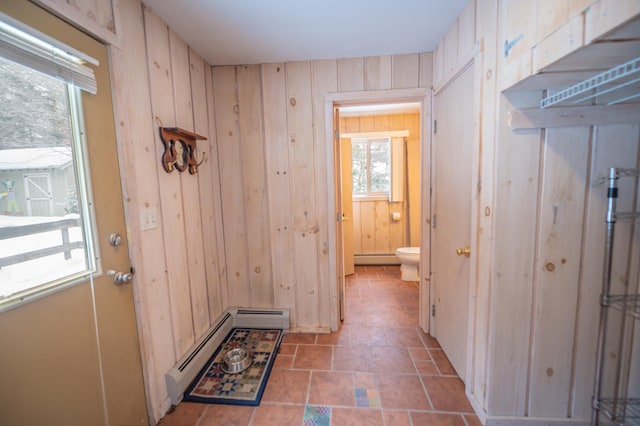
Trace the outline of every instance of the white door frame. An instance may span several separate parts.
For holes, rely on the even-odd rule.
[[[338,289],[345,277],[337,273],[343,270],[342,263],[342,251],[338,246],[342,239],[342,222],[337,220],[338,212],[342,212],[341,201],[335,197],[339,190],[336,186],[340,184],[335,177],[335,163],[336,147],[334,143],[334,107],[340,107],[352,105],[373,104],[396,102],[418,102],[421,106],[420,124],[421,142],[421,247],[428,248],[430,239],[430,199],[428,191],[430,187],[430,173],[423,173],[424,168],[429,169],[430,162],[431,112],[431,88],[419,88],[361,92],[330,93],[325,95],[325,131],[327,155],[327,182],[328,192],[327,196],[329,217],[334,216],[336,220],[329,220],[328,224],[329,246],[329,252],[336,255],[329,258],[329,277],[336,277],[336,285],[330,285],[331,331],[337,331],[339,324],[339,308]],[[426,333],[429,329],[429,293],[428,289],[430,265],[429,261],[428,250],[422,249],[420,262],[421,280],[419,288],[420,300],[419,310],[420,314],[419,324]]]

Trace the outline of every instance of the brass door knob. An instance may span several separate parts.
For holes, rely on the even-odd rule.
[[[349,217],[343,214],[342,217],[342,221],[345,222],[349,221]]]
[[[467,246],[463,248],[456,248],[456,253],[458,256],[462,256],[463,255],[466,257],[470,257],[471,252],[471,248],[468,246]]]

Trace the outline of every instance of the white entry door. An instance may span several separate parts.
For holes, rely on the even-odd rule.
[[[470,275],[470,256],[464,252],[471,245],[472,159],[474,95],[473,66],[470,66],[435,97],[434,108],[437,126],[434,136],[434,144],[435,150],[433,158],[434,186],[434,209],[435,213],[433,234],[432,255],[433,262],[432,269],[433,296],[432,301],[435,306],[431,332],[436,337],[459,376],[464,382],[466,374],[467,341],[468,331],[468,306]]]

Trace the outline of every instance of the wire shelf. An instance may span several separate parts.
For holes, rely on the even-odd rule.
[[[612,68],[554,94],[546,97],[539,102],[542,109],[570,100],[575,104],[591,100],[594,98],[603,99],[606,105],[611,105],[625,102],[635,99],[640,98],[640,65],[640,57],[636,58]]]
[[[640,399],[638,398],[621,399],[603,398],[600,402],[600,409],[610,420],[620,425],[640,425]]]

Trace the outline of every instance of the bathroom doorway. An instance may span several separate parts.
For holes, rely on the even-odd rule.
[[[340,182],[342,193],[344,265],[344,275],[354,274],[354,265],[399,265],[395,253],[398,248],[411,246],[420,247],[420,148],[421,144],[420,125],[420,103],[414,102],[347,106],[339,108],[340,151],[341,159]]]
[[[401,225],[400,246],[417,241],[416,246],[429,248],[429,227],[419,227],[428,220],[430,213],[430,201],[428,192],[430,175],[422,172],[430,163],[430,144],[424,141],[429,141],[430,131],[430,120],[431,96],[429,88],[420,88],[380,92],[338,93],[327,95],[325,102],[327,135],[331,136],[328,147],[331,167],[334,171],[331,186],[335,192],[329,195],[334,202],[336,219],[335,226],[331,235],[335,235],[335,264],[331,266],[337,283],[335,297],[336,301],[332,326],[337,326],[344,315],[345,276],[349,272],[350,266],[355,264],[355,243],[353,249],[353,255],[349,254],[349,239],[345,240],[345,235],[349,230],[353,230],[353,188],[343,191],[342,182],[343,168],[341,162],[343,149],[340,132],[350,135],[350,139],[365,139],[378,134],[365,134],[375,132],[380,129],[390,132],[394,131],[391,126],[388,112],[368,112],[366,116],[356,110],[372,110],[376,108],[389,108],[392,104],[399,108],[399,104],[411,104],[417,111],[408,121],[412,122],[418,137],[416,149],[409,152],[406,148],[406,139],[412,135],[394,134],[390,136],[401,138],[398,150],[403,153],[403,165],[413,161],[412,167],[417,168],[418,184],[413,186],[411,195],[415,212],[412,217],[417,223],[417,236],[411,236],[410,225]],[[429,303],[428,274],[419,283],[419,324],[424,331],[428,331],[428,309]],[[398,222],[409,217],[405,210],[409,203],[400,202],[401,210],[395,211],[382,207],[378,210],[374,207],[373,212],[385,216],[387,228],[395,218]],[[428,249],[421,250],[420,267],[421,271],[429,271]],[[385,244],[389,244],[382,256],[387,256],[385,263],[395,261],[395,249],[391,250],[387,235]],[[365,237],[369,241],[375,237],[371,234],[364,233]],[[343,110],[348,113],[344,120],[339,116]],[[345,201],[348,195],[352,195],[351,201]],[[362,218],[362,212],[356,207],[356,211]],[[391,123],[400,119],[396,117],[391,119]],[[353,233],[354,241],[358,236],[357,232]],[[346,150],[353,155],[353,149]],[[368,248],[375,255],[375,249]],[[358,119],[348,119],[349,115]],[[366,126],[360,127],[362,120]],[[352,163],[353,159],[349,159],[346,163]],[[349,170],[353,174],[353,164]],[[360,144],[377,142],[359,142]],[[347,181],[353,183],[353,177]],[[368,228],[375,231],[375,226]],[[399,128],[399,132],[407,129]]]

